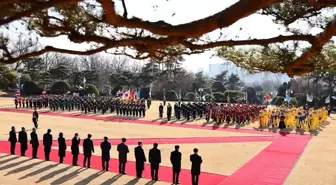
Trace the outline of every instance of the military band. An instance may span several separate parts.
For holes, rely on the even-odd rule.
[[[174,104],[174,108],[175,118],[180,121],[182,117],[187,121],[195,120],[198,119],[203,119],[204,115],[207,122],[211,120],[218,124],[226,123],[229,124],[239,124],[248,123],[254,120],[258,117],[260,111],[266,108],[262,105],[233,104],[222,104],[202,102],[192,102],[194,103],[188,102],[189,103],[182,102],[178,102]],[[167,109],[167,115],[168,121],[170,120],[171,110],[170,104],[168,104]],[[163,107],[162,103],[159,107],[159,116],[162,120],[163,111]]]

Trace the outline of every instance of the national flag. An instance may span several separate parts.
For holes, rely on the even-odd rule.
[[[130,91],[126,91],[128,92],[123,93],[122,98],[124,100],[128,100],[130,95]]]

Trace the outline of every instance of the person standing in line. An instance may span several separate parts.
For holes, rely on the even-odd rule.
[[[112,143],[108,142],[108,138],[106,137],[104,137],[104,141],[101,143],[102,159],[102,170],[104,171],[106,171],[104,170],[109,171],[109,166],[110,156],[111,144]]]
[[[193,150],[194,154],[190,155],[190,160],[192,164],[191,169],[192,181],[192,185],[198,185],[199,181],[199,177],[201,170],[202,159],[201,156],[198,155],[198,149],[196,148]]]
[[[171,119],[172,112],[172,108],[170,104],[171,103],[168,103],[167,110],[167,118],[169,122]]]
[[[66,151],[67,147],[66,144],[64,136],[63,138],[63,133],[61,132],[60,134],[59,132],[58,145],[59,146],[58,151],[59,159],[60,163],[63,163],[63,160],[66,155]]]
[[[84,139],[83,144],[84,161],[84,167],[86,167],[86,160],[87,162],[87,167],[90,168],[91,158],[93,152],[94,154],[94,150],[93,141],[91,139],[92,135],[90,134],[88,134],[88,138]]]
[[[159,118],[162,119],[163,115],[163,108],[164,110],[162,103],[161,103],[159,107]]]
[[[73,156],[72,165],[74,166],[78,166],[78,161],[79,149],[80,139],[77,132],[76,134],[75,132],[75,135],[73,139],[72,138],[71,151]]]
[[[32,146],[32,157],[36,159],[37,157],[37,153],[39,145],[39,143],[38,136],[36,132],[36,128],[34,128],[36,127],[32,128],[32,131],[30,135],[31,139],[30,143]]]
[[[34,124],[34,126],[37,130],[38,128],[38,119],[39,115],[37,111],[36,112],[36,108],[34,108],[34,111],[32,116],[32,120]]]
[[[151,174],[152,180],[158,181],[158,177],[159,165],[161,162],[161,153],[159,149],[158,150],[158,145],[159,144],[155,143],[153,144],[153,148],[149,150],[149,161],[151,168]]]
[[[47,133],[44,134],[43,138],[43,142],[45,157],[46,161],[47,161],[51,160],[49,159],[52,145],[53,138],[51,134],[51,129],[49,129],[48,128]]]
[[[175,151],[171,152],[170,160],[172,165],[173,173],[173,184],[180,184],[179,181],[179,176],[181,169],[181,159],[182,155],[180,151],[179,153],[179,147],[180,149],[179,145],[176,145],[175,147]]]
[[[126,138],[122,138],[122,143],[118,144],[117,149],[118,153],[119,152],[118,156],[119,162],[119,173],[122,174],[126,174],[125,171],[127,160],[127,155],[129,152],[128,146],[125,144],[126,140]]]
[[[20,145],[21,156],[25,156],[25,153],[28,148],[28,137],[24,127],[21,128],[23,129],[19,132],[19,136],[18,138]]]
[[[142,147],[142,142],[138,142],[138,146],[136,147],[135,147],[134,151],[136,163],[136,168],[137,178],[142,178],[142,174],[144,169],[144,164],[146,161],[146,159],[144,151]]]
[[[12,125],[11,130],[9,133],[9,137],[8,141],[10,142],[10,150],[12,155],[15,155],[15,149],[17,141],[17,137],[15,127],[13,126]]]

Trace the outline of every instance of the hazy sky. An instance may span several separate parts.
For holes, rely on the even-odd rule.
[[[126,4],[129,17],[134,16],[139,17],[145,20],[153,21],[164,20],[169,23],[174,24],[180,24],[203,18],[216,13],[237,2],[237,0],[126,0]],[[284,29],[273,23],[270,18],[265,16],[254,14],[244,19],[240,20],[230,27],[222,30],[227,38],[244,40],[250,38],[268,38],[277,36],[281,33],[284,33]],[[185,57],[186,60],[183,65],[188,71],[196,72],[203,68],[206,72],[210,63],[220,63],[224,61],[217,57],[211,57],[213,52],[211,53],[207,53],[188,56]],[[52,45],[57,47],[73,49],[75,48],[81,50],[87,48],[87,45],[72,44],[65,38],[56,39],[42,39],[42,43]],[[219,30],[209,34],[210,38],[219,38]],[[122,14],[121,1],[117,1],[117,9],[120,14]],[[312,30],[316,33],[320,32],[320,30]],[[300,27],[307,27],[304,25],[300,25]]]

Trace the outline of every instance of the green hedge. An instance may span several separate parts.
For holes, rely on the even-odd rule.
[[[98,89],[95,85],[91,84],[88,84],[86,87],[86,94],[91,94],[89,95],[95,94],[96,97],[100,96],[99,95],[99,90]]]
[[[188,101],[194,101],[196,97],[195,93],[191,92],[188,92],[183,98],[183,100]]]
[[[55,82],[52,86],[50,91],[51,91],[52,94],[63,94],[68,92],[71,88],[70,84],[67,81],[62,80]]]
[[[205,100],[205,101],[210,102],[214,101],[215,99],[213,95],[211,94],[207,94],[204,96]]]
[[[273,105],[279,106],[282,105],[285,100],[285,98],[283,97],[277,96],[273,98],[271,102],[272,106]]]
[[[23,88],[23,92],[26,96],[35,95],[41,95],[42,93],[42,89],[37,86],[38,85],[33,82],[29,81],[25,82],[24,83]]]
[[[226,102],[227,100],[227,96],[224,95],[224,93],[216,92],[211,95],[214,97],[214,101],[217,102]]]
[[[176,92],[174,90],[170,90],[166,92],[165,95],[167,101],[177,101],[178,100],[178,96]]]

